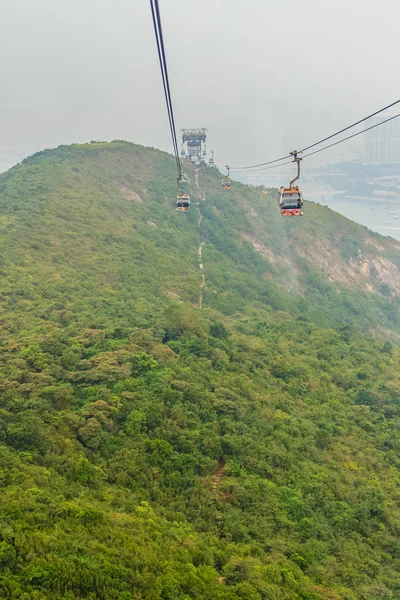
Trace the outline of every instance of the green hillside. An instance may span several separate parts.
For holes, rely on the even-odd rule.
[[[281,219],[274,196],[234,183],[230,193],[221,191],[218,171],[207,169],[189,170],[192,207],[187,215],[174,211],[174,159],[165,153],[122,142],[62,147],[37,154],[0,176],[1,385],[0,420],[0,598],[29,600],[372,600],[400,598],[400,470],[399,337],[400,245],[353,223],[324,207],[306,202],[304,219]],[[201,244],[206,284],[203,288],[198,249]]]
[[[119,327],[150,325],[176,295],[183,301],[193,303],[198,300],[199,273],[197,253],[200,237],[205,240],[204,257],[208,283],[205,292],[205,305],[229,315],[255,307],[257,311],[280,308],[326,326],[346,323],[364,330],[400,332],[399,302],[396,295],[400,290],[400,244],[371,232],[330,210],[312,203],[307,204],[305,219],[281,219],[274,197],[235,183],[230,194],[221,190],[219,173],[212,168],[199,171],[199,183],[207,198],[199,203],[203,219],[198,229],[195,203],[201,192],[193,186],[194,174],[191,170],[192,211],[184,215],[175,213],[176,175],[174,160],[165,153],[122,142],[76,145],[38,153],[0,177],[0,250],[2,258],[2,293],[15,318],[18,313],[39,323],[57,320],[57,311],[66,310],[81,323],[96,328],[96,318],[103,327],[117,318]],[[92,293],[96,298],[96,305],[86,302]]]

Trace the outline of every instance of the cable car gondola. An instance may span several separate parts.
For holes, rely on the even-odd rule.
[[[190,202],[190,196],[186,193],[180,188],[180,182],[181,184],[183,177],[183,173],[180,178],[177,179],[178,185],[178,193],[176,203],[176,209],[177,211],[186,212],[189,210]]]
[[[215,165],[214,157],[214,153],[215,152],[211,151],[211,157],[209,158],[208,165],[210,167],[214,167]]]
[[[279,191],[278,203],[282,216],[303,216],[303,200],[301,191],[298,186],[294,186],[294,182],[300,178],[300,163],[301,159],[297,157],[297,151],[290,152],[293,156],[298,168],[297,176],[291,181],[288,188],[282,186]]]
[[[227,170],[227,175],[223,178],[221,183],[222,187],[222,189],[226,190],[230,190],[231,188],[231,181],[229,175],[230,169],[228,165],[226,166]]]
[[[186,212],[189,210],[190,202],[190,198],[188,194],[183,193],[179,194],[178,194],[176,202],[176,210],[178,211],[182,211]]]
[[[303,214],[302,208],[303,204],[302,194],[297,185],[296,187],[288,188],[281,187],[279,191],[279,205],[281,212],[281,216],[302,216]]]

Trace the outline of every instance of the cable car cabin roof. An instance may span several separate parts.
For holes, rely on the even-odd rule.
[[[291,195],[295,194],[297,195],[301,195],[301,191],[300,190],[297,186],[293,188],[280,188],[280,194],[283,195]]]

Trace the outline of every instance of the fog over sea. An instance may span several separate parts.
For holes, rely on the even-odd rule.
[[[325,205],[350,219],[367,227],[371,230],[400,241],[400,202],[392,199],[387,199],[371,197],[345,197],[340,194],[331,195],[328,188],[315,181],[306,181],[303,186],[303,194],[305,199],[309,199],[318,203]]]

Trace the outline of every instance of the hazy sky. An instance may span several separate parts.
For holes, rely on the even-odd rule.
[[[160,4],[177,127],[207,127],[210,146],[224,163],[247,164],[274,158],[298,146],[304,146],[399,98],[400,4],[399,0],[336,0],[329,2],[317,0],[160,0]],[[0,31],[1,107],[0,167],[45,147],[94,139],[125,139],[171,151],[171,145],[148,0],[0,0],[1,12]],[[354,143],[337,153],[329,151],[321,155],[326,162],[350,155],[358,145]]]

